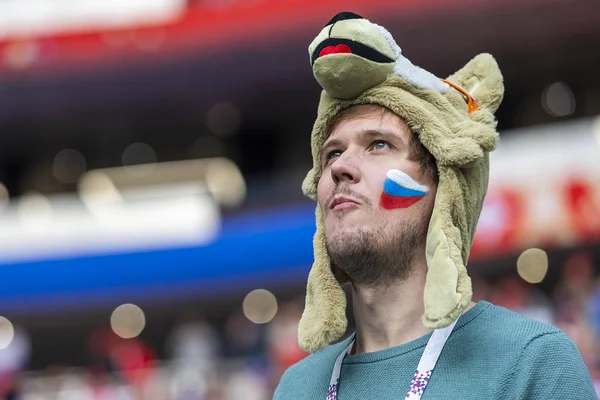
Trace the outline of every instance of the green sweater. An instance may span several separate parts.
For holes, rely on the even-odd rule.
[[[459,319],[442,352],[422,399],[427,400],[437,399],[484,400],[498,399],[507,400],[519,399],[544,400],[562,399],[569,400],[585,400],[598,399],[589,373],[577,348],[568,336],[555,327],[532,320],[501,307],[482,301],[468,311]],[[371,353],[346,356],[342,366],[337,400],[403,399],[431,333],[405,344]],[[274,400],[325,400],[335,359],[349,343],[347,339],[311,355],[291,367],[284,373],[274,394]]]

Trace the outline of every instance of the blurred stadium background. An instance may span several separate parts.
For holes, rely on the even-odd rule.
[[[493,155],[490,188],[478,229],[470,266],[476,299],[484,299],[562,328],[576,342],[600,390],[600,85],[600,3],[596,0],[446,1],[188,0],[0,0],[0,399],[46,399],[269,400],[283,370],[306,355],[296,345],[296,327],[302,311],[305,280],[312,261],[313,204],[301,195],[300,184],[311,164],[309,138],[320,91],[309,66],[307,48],[316,33],[338,11],[353,11],[389,28],[409,59],[444,78],[481,51],[495,55],[505,75],[506,98],[498,113],[502,143]]]

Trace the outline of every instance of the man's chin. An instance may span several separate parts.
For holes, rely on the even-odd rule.
[[[367,236],[372,231],[363,225],[352,225],[340,224],[334,228],[326,231],[326,236],[331,243],[335,242],[341,245],[352,243],[356,241],[359,237],[363,237]]]
[[[372,220],[372,216],[365,213],[358,209],[351,209],[341,212],[332,213],[326,217],[326,225],[333,227],[336,230],[346,230],[344,229],[353,230],[367,228]]]

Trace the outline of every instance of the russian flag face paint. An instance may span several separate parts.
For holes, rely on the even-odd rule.
[[[381,195],[380,203],[381,207],[388,210],[402,208],[406,208],[420,201],[429,191],[428,187],[420,184],[413,179],[408,175],[400,170],[392,169],[387,174],[384,183],[384,189]]]

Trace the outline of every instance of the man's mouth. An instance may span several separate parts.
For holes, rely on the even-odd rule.
[[[331,204],[330,209],[334,211],[350,208],[358,206],[359,204],[358,202],[352,199],[345,197],[338,197],[333,200]]]

